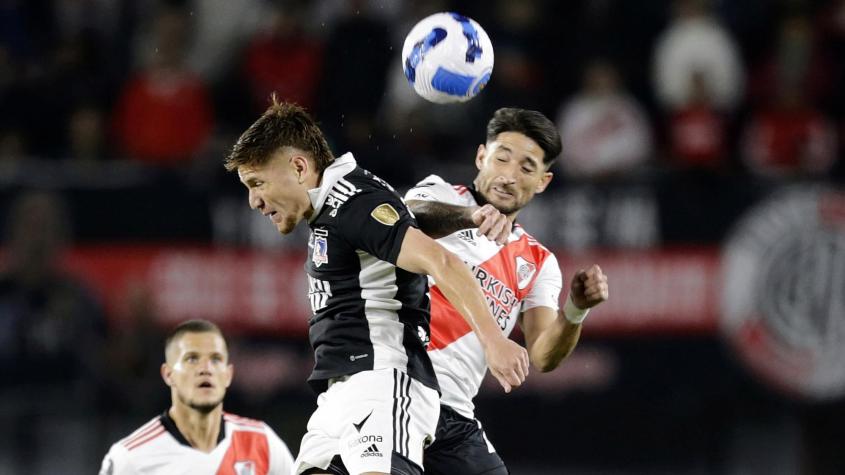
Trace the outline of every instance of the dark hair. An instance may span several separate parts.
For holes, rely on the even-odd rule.
[[[285,146],[295,147],[311,155],[318,174],[328,167],[334,159],[324,135],[316,123],[304,109],[296,104],[279,101],[274,93],[271,97],[272,105],[242,134],[223,164],[228,171],[233,171],[242,165],[261,165],[267,162],[276,151]]]
[[[199,319],[191,319],[193,320],[188,320],[178,325],[170,332],[165,341],[165,354],[172,343],[184,334],[189,333],[215,333],[221,336],[225,342],[225,338],[217,325],[210,321]]]
[[[516,108],[500,108],[494,114],[487,126],[487,142],[494,141],[499,134],[505,132],[517,132],[523,134],[536,142],[544,152],[544,165],[548,168],[560,154],[562,149],[561,139],[555,124],[541,113],[536,111]]]

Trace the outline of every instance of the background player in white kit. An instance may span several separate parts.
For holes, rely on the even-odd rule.
[[[242,134],[225,163],[228,170],[237,172],[241,182],[249,189],[249,206],[267,216],[282,234],[290,233],[300,221],[306,221],[311,231],[305,268],[309,282],[309,297],[314,315],[309,321],[309,338],[315,354],[315,366],[308,381],[319,395],[295,464],[295,473],[396,473],[408,475],[422,472],[423,447],[434,437],[439,412],[438,383],[425,348],[429,338],[429,306],[425,274],[436,275],[443,294],[453,302],[484,344],[484,354],[493,374],[508,388],[522,383],[529,367],[526,350],[503,336],[493,320],[478,285],[461,261],[417,229],[415,219],[391,186],[358,165],[350,152],[335,159],[321,130],[303,108],[274,100],[265,113]]]
[[[514,222],[519,212],[536,194],[545,190],[552,177],[549,167],[561,150],[561,141],[554,124],[539,112],[504,107],[498,110],[488,124],[486,143],[478,147],[476,163],[479,172],[470,188],[450,185],[438,176],[429,176],[406,194],[406,202],[416,216],[422,230],[463,259],[473,272],[503,333],[508,336],[518,321],[524,333],[531,363],[542,371],[552,370],[574,349],[579,337],[582,323],[589,309],[608,298],[607,279],[597,265],[577,272],[572,278],[569,295],[562,311],[557,308],[562,278],[556,257]],[[501,474],[509,472],[474,417],[473,399],[487,370],[477,337],[442,296],[435,279],[430,279],[432,307],[431,342],[428,349],[442,390],[440,419],[435,443],[425,452],[426,474]]]
[[[233,375],[233,366],[229,363],[227,344],[218,327],[212,323],[204,320],[189,320],[177,326],[167,338],[165,345],[165,361],[161,368],[162,378],[171,389],[172,407],[112,446],[103,461],[99,475],[137,475],[154,474],[169,475],[192,474],[245,475],[289,475],[293,467],[293,459],[287,447],[265,423],[223,412],[222,402]]]

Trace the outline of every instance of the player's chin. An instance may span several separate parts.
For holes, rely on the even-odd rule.
[[[200,397],[196,398],[190,402],[189,406],[193,409],[199,412],[204,413],[209,413],[218,407],[222,403],[223,397],[221,396],[213,396],[211,397]]]
[[[276,225],[278,232],[282,235],[286,235],[292,232],[295,227],[295,222],[291,222],[286,220],[286,221],[281,222]]]
[[[521,209],[523,205],[514,197],[507,199],[503,199],[495,198],[491,200],[487,200],[501,213],[507,215],[512,213]]]

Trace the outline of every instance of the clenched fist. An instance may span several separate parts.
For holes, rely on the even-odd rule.
[[[581,269],[572,277],[570,295],[573,304],[580,309],[589,309],[608,299],[609,293],[607,279],[598,265],[594,264],[586,270]]]

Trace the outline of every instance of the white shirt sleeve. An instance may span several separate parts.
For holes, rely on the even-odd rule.
[[[128,455],[128,451],[125,447],[118,443],[112,445],[109,451],[104,458],[98,475],[136,475],[136,471],[131,466]]]
[[[417,184],[407,192],[404,198],[407,202],[408,200],[435,201],[449,204],[462,205],[461,200],[456,190],[448,183],[440,177],[436,175],[430,175]]]
[[[294,461],[291,453],[287,446],[269,426],[265,422],[265,432],[268,440],[269,452],[269,462],[268,475],[292,475],[294,470]]]
[[[549,254],[542,265],[532,288],[522,303],[522,312],[535,307],[548,307],[558,311],[560,294],[562,287],[562,274],[557,260],[554,254]]]

